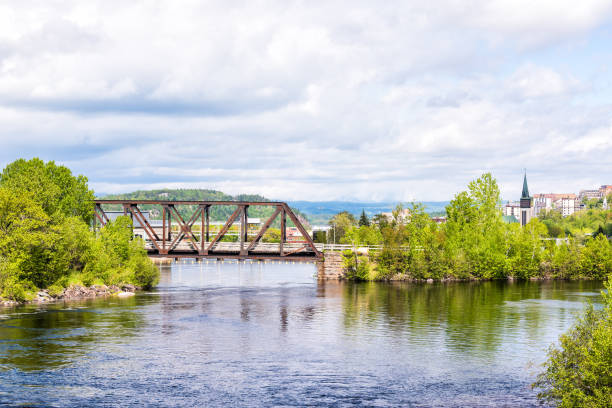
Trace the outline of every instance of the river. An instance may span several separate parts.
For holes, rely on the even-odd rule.
[[[600,302],[601,282],[498,282],[433,284],[316,282],[313,264],[205,263],[178,263],[162,267],[161,281],[157,290],[127,298],[109,298],[40,306],[36,305],[0,309],[0,405],[53,406],[409,406],[421,407],[534,406],[538,404],[530,385],[544,360],[547,347],[569,328],[586,301]]]

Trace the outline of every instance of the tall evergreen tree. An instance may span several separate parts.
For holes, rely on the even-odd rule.
[[[359,220],[359,226],[368,226],[370,225],[370,221],[366,214],[364,209],[362,209],[362,213]]]

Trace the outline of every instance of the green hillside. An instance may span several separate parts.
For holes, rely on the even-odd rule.
[[[139,190],[131,193],[106,195],[98,198],[106,199],[129,200],[183,200],[187,201],[191,200],[198,201],[235,201],[239,202],[250,201],[269,202],[270,200],[260,195],[247,194],[231,195],[219,191],[206,189],[159,189],[157,190]],[[210,217],[211,221],[225,221],[231,214],[235,210],[236,206],[211,206]],[[265,219],[271,216],[274,211],[274,207],[258,206],[250,206],[248,213],[250,218],[260,218]],[[198,206],[183,205],[177,208],[185,221],[192,215]],[[103,209],[113,211],[122,211],[121,206],[105,205]],[[148,210],[159,209],[159,206],[151,205],[138,205],[141,210]],[[306,216],[293,207],[292,209],[295,214],[303,220],[307,222]],[[160,219],[161,215],[158,210],[151,213],[151,219]],[[279,220],[277,219],[274,225],[278,224]]]

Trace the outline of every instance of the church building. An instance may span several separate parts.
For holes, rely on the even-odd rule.
[[[528,186],[527,183],[526,174],[525,172],[522,193],[520,200],[520,222],[521,226],[525,226],[531,219],[534,215],[533,198],[529,194]]]

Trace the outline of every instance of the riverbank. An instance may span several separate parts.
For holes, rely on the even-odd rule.
[[[34,299],[21,301],[0,298],[0,306],[11,307],[26,304],[42,304],[63,301],[79,300],[100,297],[116,296],[121,297],[126,297],[133,296],[137,290],[142,290],[137,286],[128,284],[122,285],[92,285],[88,287],[79,285],[72,285],[64,289],[59,294],[51,294],[47,288],[37,292]]]
[[[344,253],[327,251],[324,255],[324,259],[317,263],[317,274],[319,280],[338,280],[384,282],[435,283],[501,281],[548,281],[552,280],[581,281],[589,280],[598,281],[603,281],[607,280],[607,275],[574,273],[560,273],[549,264],[543,262],[539,273],[531,276],[525,274],[507,275],[478,275],[461,270],[461,276],[455,276],[448,274],[434,276],[426,271],[418,271],[420,276],[415,276],[406,266],[407,272],[385,273],[379,273],[380,265],[377,261],[377,257],[369,254],[356,254],[350,251],[345,251]]]

